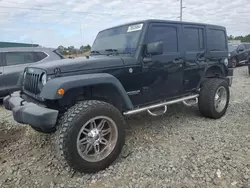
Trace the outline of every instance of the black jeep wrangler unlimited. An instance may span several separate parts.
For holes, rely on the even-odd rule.
[[[216,119],[222,117],[226,112],[229,101],[229,87],[232,82],[233,70],[228,68],[228,48],[226,31],[224,27],[202,24],[157,20],[145,20],[111,28],[100,32],[95,39],[90,56],[81,58],[60,60],[50,63],[44,63],[39,65],[27,67],[24,72],[22,79],[22,88],[20,92],[11,94],[4,99],[5,108],[12,111],[15,120],[20,123],[29,125],[39,132],[49,133],[56,132],[58,149],[61,157],[69,166],[78,171],[85,172],[96,172],[109,166],[118,156],[124,144],[124,138],[125,116],[147,111],[151,115],[155,116],[163,114],[167,111],[167,106],[176,103],[182,102],[187,105],[198,103],[200,111],[203,116]]]

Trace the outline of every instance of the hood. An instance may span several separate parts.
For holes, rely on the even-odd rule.
[[[230,57],[236,56],[237,55],[237,51],[235,50],[234,50],[230,52],[229,50]]]
[[[123,66],[123,60],[118,56],[113,56],[99,55],[97,56],[90,56],[89,58],[83,57],[81,57],[73,59],[65,59],[53,61],[37,63],[37,64],[29,66],[30,67],[38,68],[46,70],[47,74],[54,74],[54,70],[58,68],[60,69],[61,73],[63,73],[86,70],[100,69],[112,67],[119,67]]]

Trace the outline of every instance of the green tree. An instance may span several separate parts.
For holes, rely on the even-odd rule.
[[[250,42],[250,34],[249,34],[245,36],[235,36],[235,37],[231,35],[229,37],[228,35],[228,40],[241,40],[241,42]]]
[[[89,45],[85,46],[81,46],[80,48],[80,52],[83,53],[90,51],[91,47],[92,46]]]
[[[234,40],[234,38],[231,34],[229,37],[228,35],[228,40]]]
[[[242,38],[242,42],[250,42],[250,34],[247,35]]]
[[[71,54],[76,54],[77,50],[77,48],[76,50],[74,46],[69,46],[67,49],[68,54],[73,55]]]

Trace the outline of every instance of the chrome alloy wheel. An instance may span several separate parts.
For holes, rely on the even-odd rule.
[[[89,162],[98,162],[104,159],[112,152],[115,147],[116,143],[118,139],[118,132],[116,124],[111,118],[104,116],[98,116],[93,118],[92,118],[85,123],[78,134],[77,141],[77,149],[80,156],[85,160]]]
[[[220,113],[221,112],[223,111],[227,103],[227,92],[225,87],[222,86],[218,88],[216,92],[214,101],[215,109],[216,111]]]

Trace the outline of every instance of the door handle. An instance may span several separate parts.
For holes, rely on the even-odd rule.
[[[199,61],[205,61],[207,59],[204,57],[200,57],[196,59]]]
[[[200,61],[205,61],[206,57],[205,59],[205,52],[200,52],[202,53],[198,53],[197,56],[197,60]]]
[[[0,72],[1,75],[3,73],[1,72]]]
[[[173,60],[173,63],[177,64],[182,63],[183,63],[183,59],[181,58],[177,58]]]

